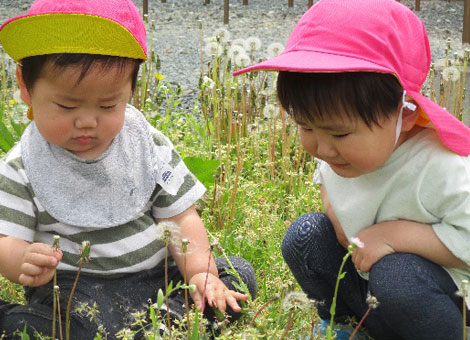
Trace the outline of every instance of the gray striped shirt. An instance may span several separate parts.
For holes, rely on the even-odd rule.
[[[164,245],[153,218],[165,218],[175,216],[193,205],[205,192],[205,188],[187,168],[169,140],[157,130],[153,130],[153,140],[159,152],[168,153],[162,158],[169,159],[168,165],[184,179],[175,195],[170,195],[157,183],[149,203],[137,218],[121,225],[105,228],[90,228],[62,223],[51,216],[41,205],[34,192],[25,172],[21,155],[22,142],[18,143],[0,162],[0,234],[11,236],[31,242],[41,242],[52,245],[53,235],[60,235],[60,248],[65,255],[58,267],[59,270],[77,270],[79,261],[79,251],[82,241],[87,240],[91,242],[91,262],[84,266],[83,271],[98,276],[105,276],[131,273],[153,268],[163,260],[165,255]],[[44,178],[47,182],[47,173]]]

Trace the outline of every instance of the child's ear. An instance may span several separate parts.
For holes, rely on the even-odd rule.
[[[409,109],[408,107],[404,107],[403,112],[402,130],[403,132],[410,131],[415,125],[419,117],[419,108],[418,104],[413,98],[406,96],[406,101],[416,106],[416,108],[414,111]]]
[[[22,66],[17,64],[16,69],[16,74],[17,82],[19,86],[20,90],[20,96],[21,98],[26,104],[31,105],[32,103],[30,92],[27,88],[22,74]]]

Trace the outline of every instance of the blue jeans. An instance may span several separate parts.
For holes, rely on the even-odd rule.
[[[340,283],[336,309],[335,321],[345,323],[348,318],[355,317],[359,321],[367,311],[366,296],[368,291],[380,301],[379,307],[371,312],[365,320],[364,324],[370,334],[377,340],[452,340],[462,339],[462,298],[455,294],[458,289],[449,275],[442,267],[419,256],[407,253],[395,253],[386,256],[373,265],[369,273],[369,281],[361,279],[349,257],[344,269],[347,273]],[[302,216],[293,222],[286,233],[282,245],[283,256],[294,276],[308,297],[322,303],[318,305],[319,316],[323,319],[330,320],[330,309],[339,268],[346,251],[338,242],[332,225],[327,216],[321,213],[311,213]],[[468,321],[470,313],[466,310]]]
[[[165,273],[163,264],[153,269],[118,278],[106,279],[89,276],[85,274],[80,275],[72,306],[70,333],[72,340],[89,340],[94,338],[98,330],[98,324],[104,326],[108,334],[108,339],[115,339],[115,333],[126,327],[131,328],[133,321],[131,313],[148,310],[149,300],[155,302],[158,289],[164,290],[165,282]],[[33,340],[34,330],[46,336],[52,335],[52,282],[44,286],[32,288],[26,287],[26,298],[29,304],[23,305],[10,305],[0,302],[0,337],[3,330],[7,335],[6,339],[18,339],[10,335],[18,330],[22,331],[26,322],[28,327],[28,333]],[[256,294],[256,277],[253,269],[247,261],[238,257],[230,257],[231,262],[243,281],[248,287],[253,298]],[[65,311],[69,295],[76,273],[59,273],[58,278],[58,283],[60,287],[62,321],[65,321]],[[178,290],[169,297],[170,316],[184,316],[185,312],[183,290]],[[233,276],[228,274],[225,269],[228,265],[224,258],[216,258],[215,260],[219,273],[219,277],[229,289],[236,290],[232,283],[238,280]],[[89,316],[78,314],[76,309],[82,301],[92,306],[96,301],[99,312],[96,316],[96,320],[90,320]],[[183,282],[183,277],[175,266],[171,266],[168,272],[169,280],[175,284],[179,281]],[[230,321],[238,319],[241,313],[235,313],[228,307],[227,313],[231,316]],[[214,317],[212,309],[206,307],[205,316],[209,318]],[[59,326],[56,329],[58,339]]]

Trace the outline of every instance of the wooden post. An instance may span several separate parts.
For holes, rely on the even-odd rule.
[[[293,7],[294,3],[293,0],[288,0],[288,7]]]
[[[313,0],[308,0],[308,8],[310,8],[313,4]]]
[[[143,0],[143,14],[144,20],[145,18],[148,14],[148,0]]]
[[[470,43],[470,0],[464,0],[464,14],[463,27],[462,42],[465,43]]]
[[[206,5],[210,4],[210,0],[205,0],[204,5]]]
[[[228,24],[229,20],[229,0],[224,0],[224,15],[223,22],[224,24]]]
[[[415,0],[415,9],[416,11],[420,11],[420,0]]]
[[[161,0],[162,3],[166,3],[166,0]]]
[[[244,5],[248,5],[248,0],[243,0],[242,4]]]

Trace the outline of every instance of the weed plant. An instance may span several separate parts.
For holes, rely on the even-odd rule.
[[[280,250],[281,241],[292,220],[305,213],[322,209],[319,192],[312,182],[314,167],[313,159],[303,151],[298,141],[298,132],[294,123],[279,106],[275,95],[276,73],[260,71],[233,78],[232,72],[251,63],[281,53],[282,44],[269,45],[267,56],[260,48],[261,42],[256,38],[230,40],[230,33],[222,29],[205,39],[200,32],[201,55],[194,58],[200,58],[201,70],[197,102],[191,110],[181,110],[182,91],[180,87],[167,81],[158,57],[150,44],[150,59],[143,65],[136,90],[131,103],[143,112],[149,122],[170,138],[188,166],[208,188],[207,194],[198,203],[198,209],[210,234],[215,256],[238,255],[248,260],[255,269],[258,281],[258,296],[244,304],[242,319],[229,327],[222,321],[218,324],[220,334],[215,339],[295,339],[309,335],[313,340],[312,329],[318,319],[314,303],[303,295],[283,260]],[[463,121],[468,114],[464,109],[465,87],[469,50],[451,57],[448,45],[444,68],[433,66],[422,92],[447,108]],[[4,154],[18,141],[27,123],[25,119],[26,106],[15,96],[17,86],[14,76],[14,63],[2,52],[0,58],[0,149]],[[150,309],[150,321],[141,312],[131,316],[135,319],[133,326],[148,330],[145,334],[145,339],[160,339],[160,324],[169,323],[156,312],[164,305],[169,291],[176,287],[189,289],[184,283],[167,283],[167,292],[159,291],[157,304]],[[167,334],[163,338],[207,339],[199,311],[188,312],[183,324],[173,323],[171,337]],[[22,288],[0,277],[0,299],[20,303],[25,303]],[[132,339],[136,332],[126,328],[114,336],[101,329],[95,339],[117,338]],[[99,312],[99,306],[80,306],[77,310],[91,317]],[[180,245],[192,240],[174,240]],[[150,36],[155,31],[150,23]]]

